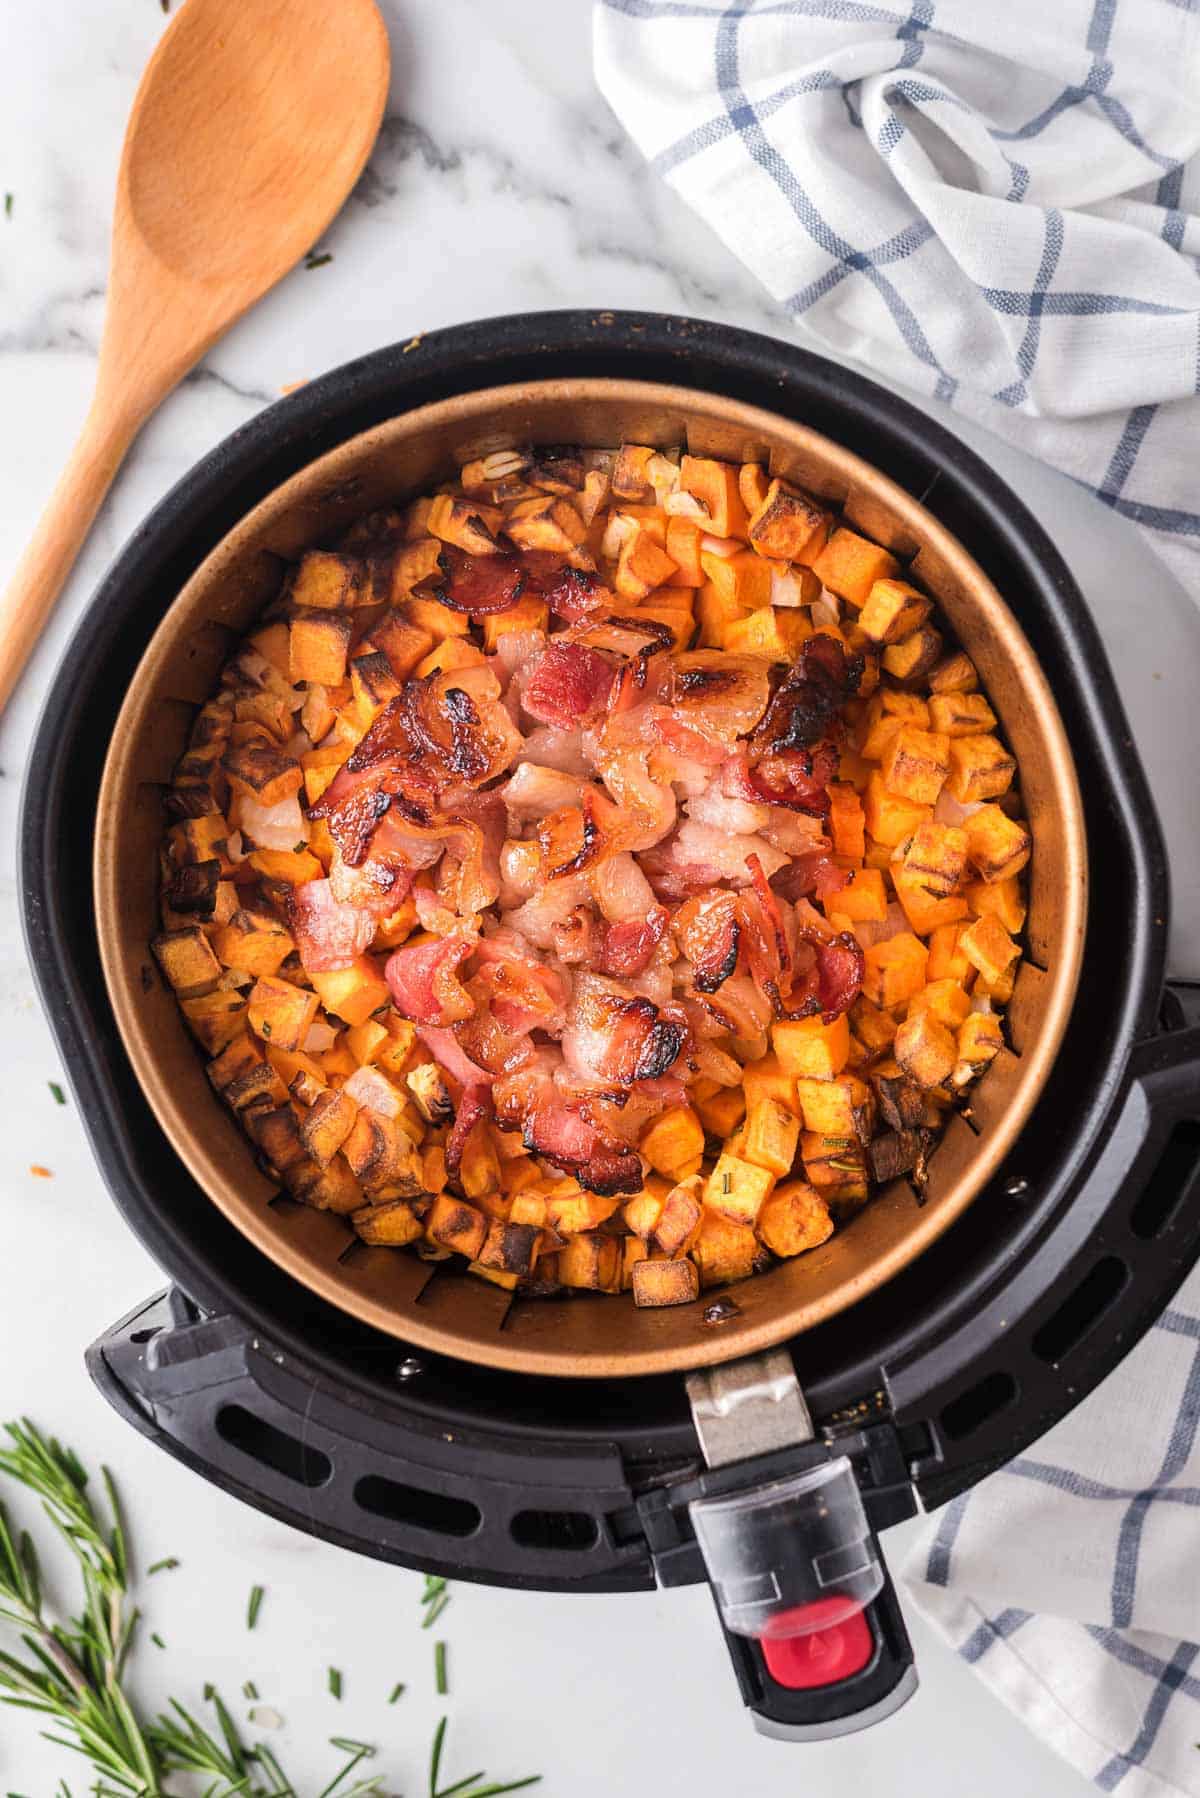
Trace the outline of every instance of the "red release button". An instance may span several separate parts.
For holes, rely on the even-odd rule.
[[[806,1633],[763,1637],[760,1644],[768,1671],[777,1684],[790,1689],[809,1689],[836,1684],[863,1670],[873,1654],[873,1638],[865,1615],[861,1610],[823,1628],[818,1625],[821,1614],[842,1611],[845,1601],[829,1597],[798,1608],[777,1620],[776,1624],[805,1622]]]

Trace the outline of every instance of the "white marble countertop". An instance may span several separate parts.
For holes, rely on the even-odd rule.
[[[20,943],[13,851],[21,779],[36,712],[63,647],[108,560],[154,502],[203,453],[292,382],[424,328],[504,312],[571,304],[691,312],[787,336],[791,325],[711,236],[651,177],[592,87],[583,0],[385,0],[397,69],[384,133],[360,191],[324,240],[333,262],[293,275],[213,352],[142,435],[99,521],[62,604],[0,731],[0,1053],[8,1102],[1,1182],[11,1226],[0,1332],[0,1417],[26,1411],[118,1471],[143,1563],[178,1554],[182,1568],[149,1584],[149,1622],[168,1646],[141,1652],[137,1684],[154,1700],[175,1689],[195,1699],[208,1678],[235,1695],[248,1676],[287,1719],[278,1750],[303,1776],[330,1767],[326,1738],[341,1731],[381,1742],[394,1790],[419,1788],[435,1709],[429,1637],[417,1630],[418,1579],[294,1534],[210,1489],[120,1425],[86,1382],[83,1346],[162,1281],[105,1196],[73,1108],[56,1106],[47,1083],[61,1076]],[[445,1622],[452,1663],[452,1767],[544,1773],[547,1798],[627,1791],[715,1798],[727,1792],[886,1792],[920,1783],[935,1798],[970,1787],[976,1798],[1042,1798],[1083,1788],[916,1623],[922,1690],[896,1719],[865,1735],[801,1750],[756,1740],[744,1721],[703,1591],[606,1598],[524,1595],[459,1585]],[[8,17],[0,81],[0,187],[14,197],[0,236],[0,576],[11,567],[86,408],[102,317],[109,206],[126,110],[164,18],[153,0],[45,0]],[[1200,978],[1200,855],[1184,769],[1200,765],[1200,720],[1190,692],[1200,657],[1200,619],[1129,529],[1070,486],[975,430],[966,430],[1053,530],[1096,609],[1177,855],[1173,970]],[[0,1711],[0,1789],[49,1792],[70,1758],[38,1740],[30,1720]],[[244,1634],[245,1595],[256,1581],[269,1589],[258,1631]],[[344,1669],[347,1695],[339,1706],[324,1691],[328,1664]],[[384,1703],[396,1679],[410,1688],[395,1710]],[[53,1170],[52,1182],[28,1175],[35,1162]],[[908,1531],[888,1538],[895,1558]]]

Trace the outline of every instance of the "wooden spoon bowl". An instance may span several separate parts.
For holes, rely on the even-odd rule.
[[[93,403],[74,451],[0,605],[0,708],[6,703],[130,443],[148,416],[217,339],[311,249],[343,204],[367,161],[382,121],[390,68],[387,34],[374,0],[187,0],[164,34],[142,77],[128,124],[117,184],[107,313]]]

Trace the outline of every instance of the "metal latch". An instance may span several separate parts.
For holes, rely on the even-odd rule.
[[[815,1431],[790,1356],[781,1350],[729,1363],[687,1375],[686,1388],[702,1453],[710,1469],[812,1440]]]

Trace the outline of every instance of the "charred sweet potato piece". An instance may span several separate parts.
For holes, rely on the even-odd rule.
[[[380,1205],[369,1205],[351,1213],[351,1222],[358,1236],[365,1242],[373,1245],[399,1247],[418,1241],[425,1235],[425,1226],[405,1200],[392,1200]]]
[[[368,1193],[388,1190],[388,1196],[414,1196],[422,1191],[420,1157],[411,1139],[397,1121],[361,1107],[341,1148],[352,1171]]]
[[[167,980],[177,994],[184,998],[197,997],[214,991],[221,974],[221,966],[205,933],[198,925],[161,933],[152,940],[151,947]]]
[[[339,610],[365,603],[368,597],[365,566],[357,557],[313,549],[303,555],[294,575],[290,597],[295,606],[306,609]]]
[[[747,520],[746,532],[751,543],[760,556],[785,561],[801,562],[812,559],[808,553],[814,546],[819,550],[828,532],[829,516],[815,501],[778,478],[770,481],[760,503]]]
[[[532,1272],[542,1241],[542,1230],[528,1224],[496,1220],[489,1225],[482,1247],[475,1258],[481,1266],[523,1277]]]
[[[698,1298],[700,1289],[698,1270],[692,1261],[685,1259],[649,1260],[643,1259],[634,1262],[631,1272],[631,1286],[635,1305],[639,1307],[662,1307],[688,1303]]]
[[[244,1115],[245,1126],[266,1161],[282,1175],[292,1167],[307,1159],[306,1151],[299,1132],[298,1120],[289,1105],[285,1105],[272,1109],[255,1109]]]
[[[996,804],[986,803],[966,820],[970,860],[984,881],[990,883],[1011,878],[1023,870],[1030,858],[1032,842],[1027,826],[1011,819]]]
[[[325,1166],[307,1158],[286,1171],[283,1180],[295,1198],[315,1209],[326,1210],[342,1215],[353,1215],[362,1205],[363,1191],[340,1155]]]
[[[961,736],[949,743],[950,768],[946,784],[951,795],[964,804],[985,801],[999,797],[1008,791],[1016,770],[1016,760],[993,735],[985,734]]]
[[[620,1290],[622,1250],[619,1238],[592,1232],[577,1235],[568,1239],[557,1256],[557,1279],[566,1287],[613,1292]]]
[[[299,1124],[300,1134],[308,1154],[323,1167],[327,1166],[348,1137],[358,1115],[358,1107],[343,1091],[326,1091],[315,1099]]]
[[[700,458],[686,455],[681,459],[679,483],[683,492],[691,494],[703,507],[708,529],[712,535],[724,538],[734,537],[745,538],[747,533],[747,515],[738,488],[738,471],[730,464],[710,458]]]
[[[213,934],[213,948],[225,967],[256,975],[273,975],[296,947],[291,934],[274,916],[268,913],[239,909],[228,922]]]
[[[782,1258],[789,1258],[818,1246],[833,1233],[834,1225],[826,1202],[815,1188],[803,1181],[792,1181],[778,1187],[762,1206],[756,1225],[757,1236],[772,1253]]]
[[[428,529],[433,537],[456,546],[469,554],[490,555],[499,553],[495,538],[504,521],[504,515],[500,508],[486,503],[474,497],[469,498],[448,494],[440,494],[435,498],[428,517]]]
[[[216,1054],[246,1028],[247,1008],[245,1001],[235,992],[218,991],[180,1000],[181,1009],[193,1033],[210,1054]]]
[[[289,645],[289,675],[294,683],[306,682],[317,683],[327,688],[337,686],[345,676],[348,652],[353,630],[350,616],[344,611],[298,610],[290,622]]]
[[[699,1229],[688,1252],[697,1265],[702,1286],[709,1287],[746,1278],[760,1266],[769,1263],[769,1254],[763,1249],[753,1229],[705,1206]]]
[[[844,527],[838,527],[812,565],[823,585],[858,608],[864,606],[876,581],[898,577],[900,565],[890,552],[866,538]]]
[[[892,644],[905,639],[927,621],[932,611],[932,602],[916,588],[899,579],[883,578],[873,584],[859,614],[857,627],[876,644]]]

